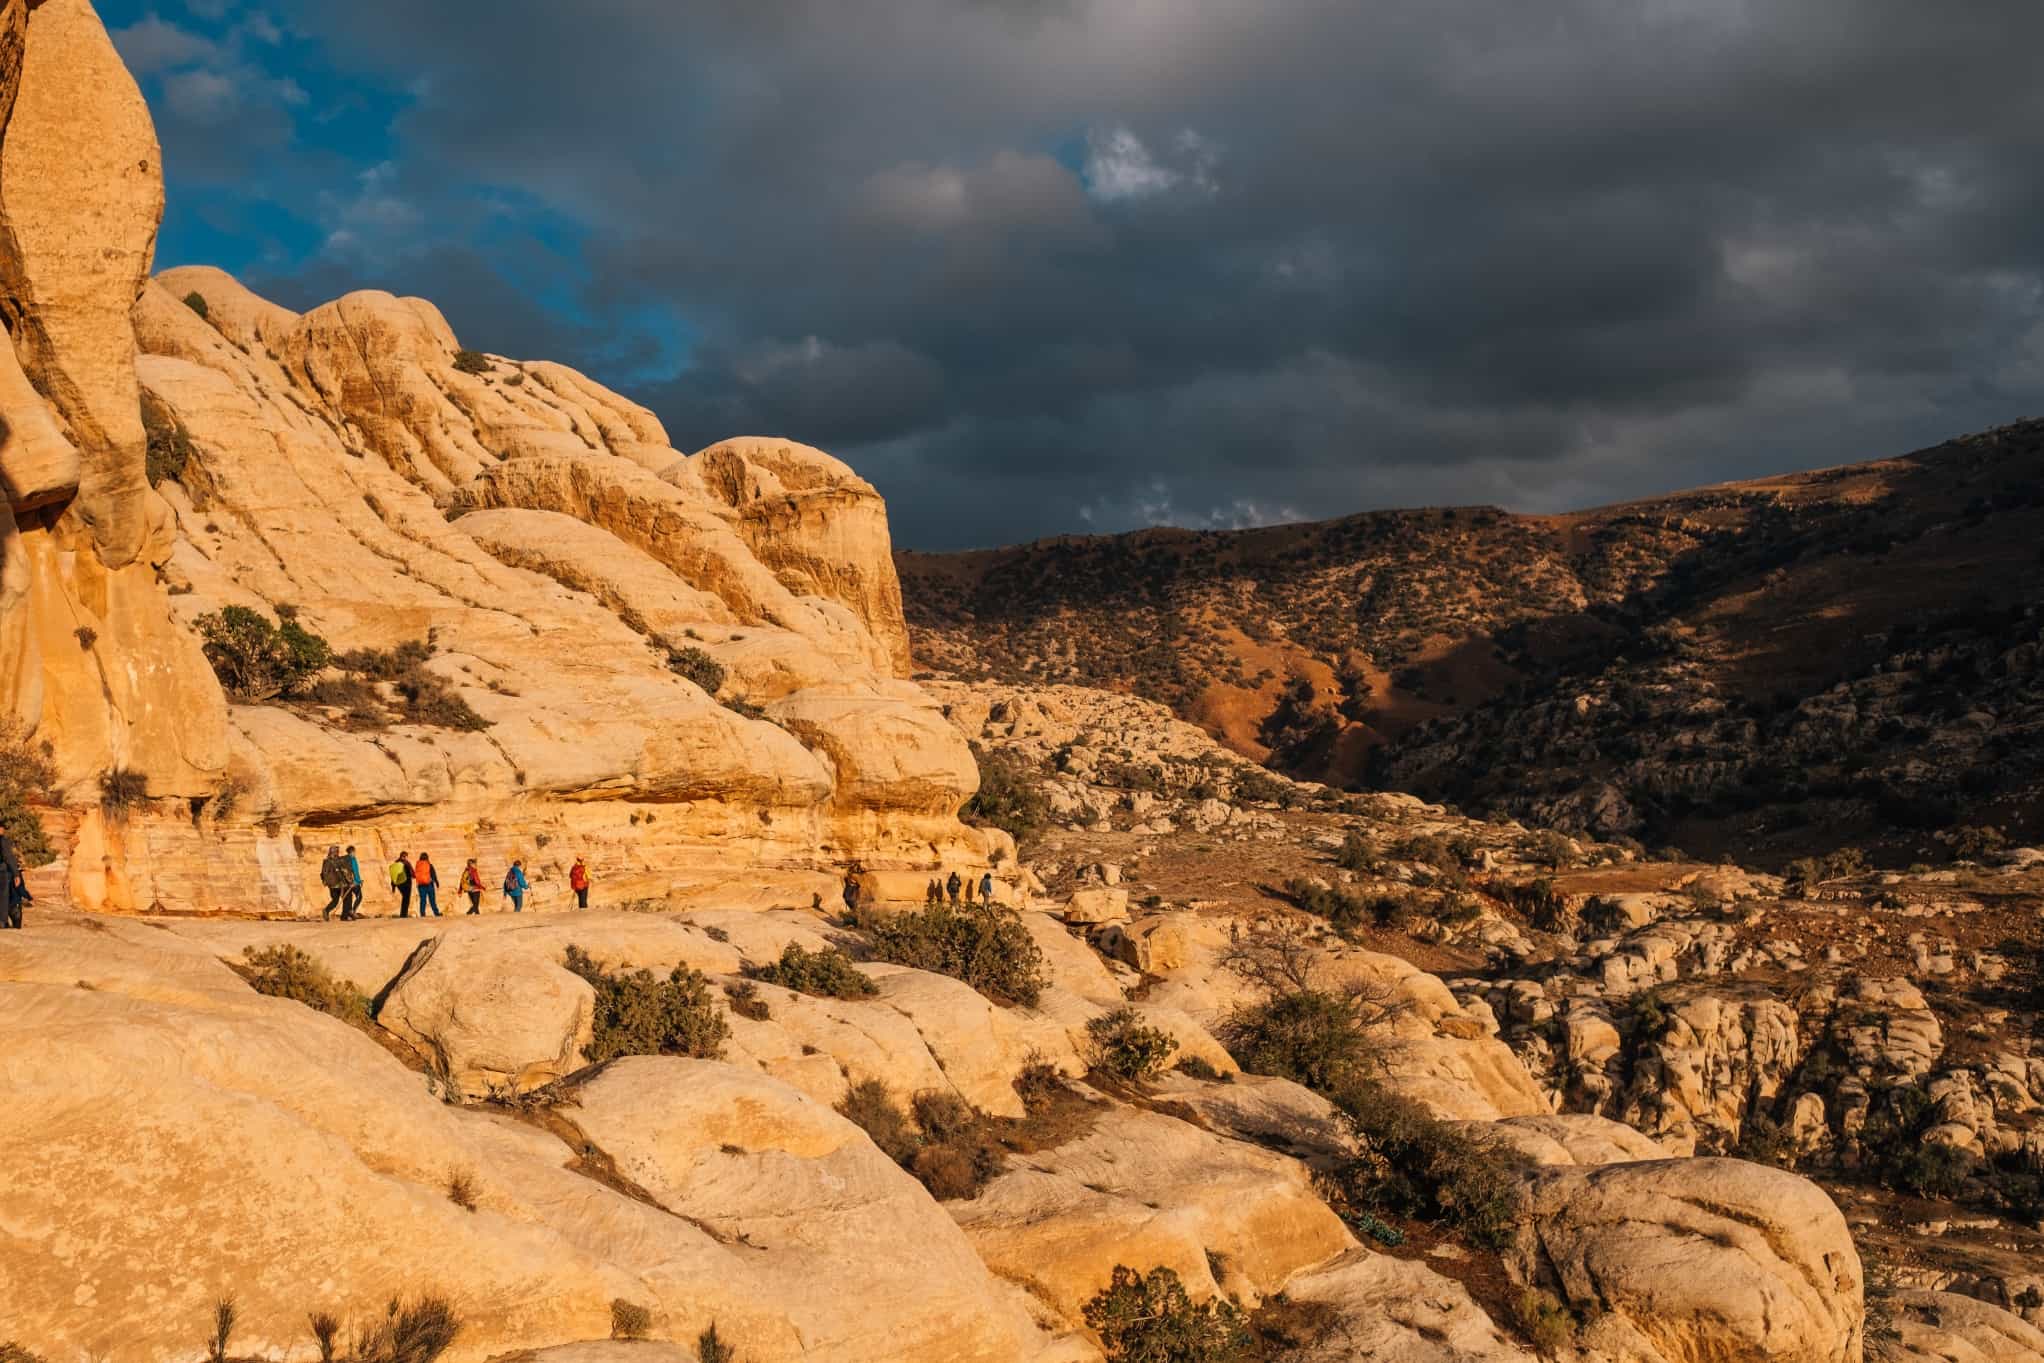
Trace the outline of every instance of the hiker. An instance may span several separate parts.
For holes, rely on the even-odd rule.
[[[994,902],[995,894],[995,883],[990,871],[982,875],[980,886],[981,903],[991,906]]]
[[[946,886],[951,904],[955,906],[959,903],[963,881],[957,872],[953,871],[949,876]]]
[[[34,902],[34,897],[25,882],[25,870],[15,870],[11,878],[11,911],[0,910],[0,926],[5,926],[7,913],[11,912],[11,926],[15,929],[23,929],[25,907]]]
[[[359,912],[363,899],[363,881],[360,863],[353,844],[345,848],[344,863],[348,876],[348,885],[343,898],[342,921],[356,921],[360,916]]]
[[[413,878],[413,867],[406,851],[401,850],[388,870],[393,892],[398,896],[400,904],[399,918],[409,918]]]
[[[330,892],[329,900],[322,913],[323,920],[328,920],[340,905],[349,885],[346,866],[341,857],[339,845],[331,845],[321,864],[320,881]]]
[[[588,906],[588,897],[591,880],[583,858],[578,855],[569,871],[569,884],[576,896],[578,908],[586,910]]]
[[[0,829],[0,929],[21,929],[23,925],[23,905],[30,900],[26,890],[23,861],[15,845],[4,829]]]
[[[437,888],[439,883],[437,872],[427,853],[422,852],[413,864],[412,875],[418,900],[418,916],[422,918],[430,911],[435,918],[442,916],[437,904]]]
[[[480,900],[485,888],[475,858],[471,857],[467,861],[459,881],[459,890],[468,896],[470,904],[467,915],[479,915]]]
[[[512,903],[514,913],[522,912],[524,894],[529,887],[520,860],[514,859],[507,871],[503,886],[503,893]]]
[[[842,888],[842,897],[848,911],[856,911],[859,902],[861,888],[856,869],[847,869]]]

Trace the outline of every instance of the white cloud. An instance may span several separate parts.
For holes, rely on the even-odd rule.
[[[1219,149],[1195,130],[1186,129],[1171,140],[1172,165],[1159,158],[1133,130],[1122,124],[1089,130],[1083,176],[1090,194],[1104,201],[1143,199],[1186,187],[1210,195],[1219,189],[1215,173]]]
[[[215,45],[201,36],[188,32],[151,14],[131,26],[113,31],[110,36],[123,60],[133,74],[140,77],[213,58],[218,54]]]
[[[241,105],[241,93],[235,81],[218,72],[206,69],[196,69],[176,73],[165,79],[163,87],[165,103],[171,111],[187,121],[203,125],[217,125],[231,118]]]

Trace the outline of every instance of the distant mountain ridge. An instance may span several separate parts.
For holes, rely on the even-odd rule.
[[[2044,684],[2038,676],[2044,565],[2044,421],[2025,421],[1886,460],[1698,489],[1560,516],[1522,516],[1487,507],[1371,512],[1330,521],[1235,532],[1152,530],[959,554],[896,554],[919,665],[965,676],[1086,683],[1157,698],[1248,755],[1300,776],[1403,789],[1597,833],[1715,849],[1732,841],[1793,849],[1843,838],[1909,843],[1950,827],[2035,828],[2044,778]]]

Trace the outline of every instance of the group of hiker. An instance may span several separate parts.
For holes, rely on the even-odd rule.
[[[25,880],[25,867],[18,850],[4,830],[0,828],[0,930],[24,928],[24,906],[33,901]]]
[[[953,905],[975,903],[975,887],[979,903],[990,905],[994,904],[995,884],[991,871],[982,874],[976,882],[953,869],[948,878],[932,877],[926,884],[926,905],[938,905],[948,901]],[[847,870],[843,884],[843,898],[848,910],[856,912],[866,897],[866,888],[861,880],[862,870],[855,864]]]
[[[415,899],[418,917],[442,917],[438,903],[439,873],[429,854],[423,851],[414,859],[408,851],[400,851],[387,869],[388,882],[398,904],[397,918],[411,918]],[[321,882],[331,893],[321,918],[330,919],[338,908],[342,922],[359,919],[365,883],[355,847],[332,845],[321,866]],[[521,859],[514,858],[505,872],[500,889],[513,912],[522,912],[530,884]],[[469,857],[457,880],[457,890],[468,897],[467,915],[479,914],[485,883],[476,858]],[[591,878],[584,859],[576,857],[567,877],[579,908],[587,909]]]
[[[961,903],[961,890],[963,903],[969,905],[974,903],[975,883],[968,877],[963,878],[954,869],[946,879],[932,878],[926,886],[926,904],[934,905],[948,901],[953,905]],[[977,883],[979,903],[993,905],[995,887],[991,871],[982,874]]]

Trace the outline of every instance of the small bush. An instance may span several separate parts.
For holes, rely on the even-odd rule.
[[[836,1109],[844,1116],[863,1129],[879,1149],[891,1159],[905,1167],[912,1163],[919,1144],[908,1116],[895,1101],[884,1083],[877,1080],[865,1080],[851,1087]]]
[[[50,744],[32,744],[15,718],[0,716],[0,827],[13,842],[25,865],[32,868],[48,864],[55,856],[40,816],[27,807],[30,797],[54,803],[52,788],[58,778]]]
[[[410,722],[424,726],[447,728],[467,732],[478,732],[490,727],[490,722],[473,709],[445,679],[421,667],[410,670],[396,680],[396,688],[404,703],[405,716]]]
[[[778,961],[754,971],[754,979],[815,996],[848,999],[867,997],[877,993],[877,986],[855,966],[849,957],[834,947],[811,953],[793,941],[786,945]]]
[[[190,309],[203,319],[209,319],[209,306],[205,298],[195,290],[185,295],[183,301]]]
[[[1245,1355],[1251,1341],[1241,1312],[1224,1298],[1193,1304],[1176,1272],[1161,1265],[1144,1275],[1125,1265],[1115,1266],[1109,1287],[1088,1301],[1083,1308],[1084,1322],[1098,1334],[1107,1363],[1228,1363]]]
[[[735,1348],[721,1338],[714,1320],[697,1338],[698,1363],[736,1363],[737,1355]]]
[[[458,1169],[451,1172],[448,1179],[447,1192],[449,1200],[466,1211],[473,1212],[477,1210],[478,1203],[476,1182],[473,1173],[466,1169]]]
[[[375,679],[393,681],[415,670],[432,656],[432,646],[423,641],[414,639],[405,641],[388,650],[366,648],[350,650],[334,657],[334,665],[345,671],[359,673]]]
[[[959,813],[962,820],[971,825],[997,828],[1011,835],[1019,848],[1032,842],[1051,820],[1050,804],[1036,773],[1026,760],[1010,753],[973,747],[973,753],[979,769],[979,788]]]
[[[109,820],[123,823],[134,808],[148,799],[148,778],[146,773],[130,768],[118,766],[100,774],[101,808]]]
[[[755,1021],[766,1021],[771,1019],[771,1010],[766,1001],[760,997],[757,987],[750,979],[725,983],[724,989],[729,1007],[734,1014]]]
[[[644,968],[625,974],[611,974],[578,947],[570,945],[564,957],[565,967],[588,982],[596,991],[593,1040],[586,1053],[591,1063],[602,1063],[626,1055],[677,1055],[703,1059],[719,1059],[730,1025],[712,999],[708,980],[699,972],[677,965],[663,981]]]
[[[875,956],[884,961],[953,976],[997,1003],[1033,1006],[1039,1001],[1045,982],[1042,952],[1017,916],[993,906],[934,904],[919,910],[861,924],[872,938]]]
[[[1199,1056],[1189,1055],[1180,1058],[1175,1067],[1177,1071],[1195,1079],[1207,1082],[1227,1082],[1233,1077]]]
[[[1358,829],[1350,828],[1345,834],[1342,844],[1335,856],[1335,863],[1339,868],[1358,873],[1373,872],[1377,865],[1377,858],[1369,841]]]
[[[728,674],[724,665],[702,648],[690,646],[678,649],[668,648],[665,662],[671,671],[696,685],[709,695],[715,697],[724,684]]]
[[[257,993],[288,999],[352,1023],[367,1021],[370,1002],[350,985],[334,977],[319,962],[295,946],[283,944],[266,948],[244,947],[242,961],[228,963]]]
[[[868,1079],[851,1088],[837,1110],[864,1130],[884,1154],[917,1177],[938,1201],[974,1198],[1001,1169],[1005,1156],[992,1138],[986,1118],[953,1093],[932,1091],[917,1095],[912,1104],[913,1120],[895,1101],[883,1083]]]
[[[1135,1009],[1125,1006],[1088,1022],[1089,1060],[1094,1067],[1125,1082],[1145,1083],[1157,1077],[1178,1048],[1178,1041],[1167,1032],[1144,1024]]]
[[[154,488],[166,480],[183,483],[193,451],[189,431],[170,409],[150,395],[144,394],[141,411],[146,440],[145,455],[145,475],[150,486]]]
[[[1428,1113],[1423,1106],[1372,1083],[1354,1084],[1334,1095],[1334,1102],[1359,1152],[1334,1172],[1333,1184],[1354,1209],[1379,1208],[1429,1222],[1444,1222],[1476,1244],[1493,1249],[1502,1248],[1521,1207],[1519,1174],[1525,1159],[1501,1147],[1481,1143]]]
[[[232,1297],[223,1297],[216,1302],[214,1310],[213,1334],[208,1345],[208,1355],[212,1363],[226,1363],[228,1347],[238,1318],[237,1305]]]
[[[432,1363],[452,1345],[462,1329],[460,1318],[449,1301],[438,1296],[426,1296],[408,1304],[392,1299],[382,1320],[359,1341],[350,1363]]]
[[[646,1339],[653,1323],[651,1313],[647,1308],[618,1297],[611,1302],[611,1330],[613,1339],[633,1341]]]
[[[470,374],[480,374],[491,372],[494,366],[487,356],[480,352],[465,348],[457,351],[452,366],[459,372]]]
[[[1552,1357],[1571,1344],[1576,1336],[1577,1321],[1567,1306],[1551,1294],[1535,1288],[1528,1287],[1521,1290],[1513,1300],[1513,1318],[1521,1332],[1540,1354]]]
[[[1323,989],[1291,990],[1236,1010],[1223,1025],[1222,1035],[1237,1063],[1250,1072],[1284,1078],[1325,1094],[1369,1076],[1381,1049],[1369,1035],[1355,999]]]
[[[1302,910],[1324,920],[1344,938],[1352,938],[1360,929],[1369,910],[1362,898],[1345,891],[1320,885],[1310,880],[1295,878],[1287,881],[1283,888],[1283,895]]]
[[[331,662],[331,651],[325,639],[303,628],[289,611],[280,610],[281,623],[274,624],[254,610],[239,606],[228,606],[219,611],[200,616],[195,623],[204,641],[203,650],[229,697],[247,703],[294,695]]]

